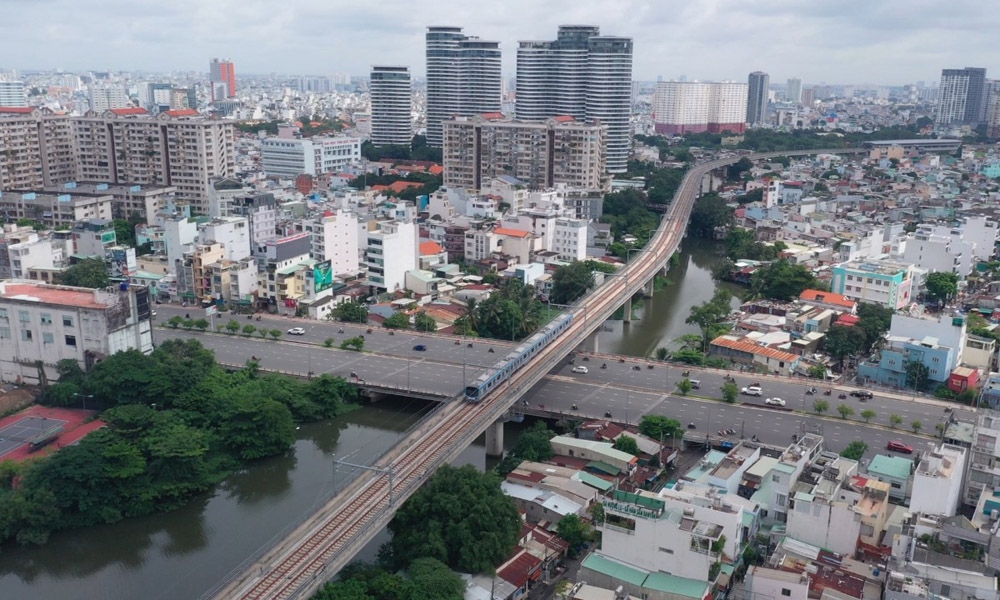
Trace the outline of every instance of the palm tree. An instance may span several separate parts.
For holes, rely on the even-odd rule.
[[[469,328],[474,331],[478,331],[478,327],[480,323],[478,312],[479,303],[475,297],[469,297],[466,301],[466,315]]]

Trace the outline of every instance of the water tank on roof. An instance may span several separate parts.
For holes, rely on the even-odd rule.
[[[119,287],[120,291],[124,292],[128,291],[129,287],[129,283],[126,281],[124,281],[119,284]]]

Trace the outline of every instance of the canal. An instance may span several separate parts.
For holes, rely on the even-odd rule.
[[[678,260],[669,270],[666,285],[661,285],[651,299],[645,299],[643,306],[633,311],[637,318],[630,323],[619,321],[606,321],[599,340],[599,350],[604,353],[651,357],[659,346],[675,349],[674,340],[685,334],[701,334],[697,326],[685,324],[692,306],[710,300],[718,288],[725,289],[733,294],[731,305],[736,309],[740,303],[739,297],[744,288],[734,284],[714,281],[712,274],[713,268],[725,257],[717,251],[717,244],[709,240],[688,237],[683,240]]]
[[[74,598],[173,600],[198,598],[262,547],[267,547],[316,509],[351,475],[349,467],[333,468],[335,458],[357,464],[370,464],[402,437],[404,432],[428,413],[428,404],[392,398],[327,422],[301,425],[294,448],[286,455],[264,460],[228,478],[216,491],[176,511],[106,525],[56,533],[44,547],[6,545],[0,553],[0,598],[40,600]],[[660,346],[672,347],[672,341],[686,333],[698,333],[697,328],[684,323],[691,305],[710,300],[717,286],[710,272],[719,259],[712,242],[687,238],[665,284],[635,313],[642,318],[625,325],[620,321],[608,321],[600,339],[600,351],[649,357]],[[482,470],[489,466],[481,437],[461,455],[455,464],[471,464]],[[358,557],[373,560],[379,544],[388,538],[384,531]],[[522,427],[508,423],[505,444],[510,449]],[[735,307],[739,287],[725,285],[733,294]]]

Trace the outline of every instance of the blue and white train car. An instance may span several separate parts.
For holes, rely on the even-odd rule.
[[[505,356],[503,360],[497,363],[465,388],[465,396],[468,401],[478,402],[505,381],[518,369],[529,361],[569,326],[573,318],[572,313],[559,317],[531,336]]]

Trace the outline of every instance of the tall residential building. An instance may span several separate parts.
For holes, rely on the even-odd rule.
[[[986,85],[986,68],[969,68],[962,69],[943,69],[938,95],[937,123],[942,124],[960,123],[974,125],[985,122],[987,114]]]
[[[348,212],[327,210],[323,215],[306,222],[306,227],[311,235],[311,257],[318,261],[330,261],[332,274],[355,276],[359,270],[359,225],[356,217]]]
[[[402,66],[373,66],[370,77],[371,121],[371,141],[374,146],[395,145],[409,145],[412,140],[411,112],[412,108],[410,68]]]
[[[234,98],[236,94],[235,67],[233,62],[228,59],[221,60],[215,57],[210,64],[210,80],[213,92],[212,99],[214,101],[223,100],[227,98]],[[221,96],[215,83],[225,83],[225,97]]]
[[[559,182],[578,189],[599,190],[604,188],[606,166],[604,154],[608,126],[602,124],[580,122],[566,115],[539,122],[527,122],[504,119],[501,113],[456,119],[443,122],[444,141],[443,158],[445,186],[479,191],[493,179],[506,175],[514,177],[531,189],[548,188]]]
[[[267,176],[293,178],[303,174],[316,175],[338,171],[361,161],[361,139],[339,135],[338,137],[317,137],[306,139],[292,139],[273,137],[264,139],[261,144],[261,153],[263,169]]]
[[[748,79],[748,97],[746,117],[747,123],[751,126],[761,125],[767,123],[767,114],[769,83],[769,77],[767,73],[757,71],[750,73]]]
[[[394,220],[388,221],[376,221],[368,226],[365,255],[369,283],[375,288],[385,291],[397,291],[405,288],[405,272],[418,268],[419,259],[418,245],[419,239],[417,223]]]
[[[123,85],[108,83],[94,83],[89,86],[88,93],[88,98],[90,106],[90,110],[97,113],[102,113],[108,110],[113,109],[124,108],[132,106],[131,101]]]
[[[192,109],[165,111],[154,117],[142,108],[120,108],[78,117],[56,115],[46,109],[0,109],[0,141],[23,150],[15,154],[0,153],[0,189],[38,189],[72,181],[94,181],[112,184],[175,186],[178,200],[189,200],[198,213],[207,214],[209,210],[209,179],[216,176],[228,177],[235,175],[235,136],[232,122],[204,118]]]
[[[461,27],[429,27],[426,35],[427,85],[426,109],[427,117],[427,142],[430,147],[442,148],[442,121],[457,117],[501,111],[501,54],[498,42],[487,41],[464,35]]]
[[[172,85],[168,83],[147,82],[139,84],[138,89],[138,98],[140,106],[152,112],[158,112],[172,108],[171,103]]]
[[[601,36],[597,26],[560,26],[555,41],[523,41],[519,43],[517,59],[517,90],[516,115],[519,120],[536,121],[567,114],[582,122],[598,120],[608,127],[605,155],[607,171],[612,173],[625,172],[631,144],[630,131],[633,44],[631,38]]]
[[[987,136],[993,139],[1000,138],[1000,80],[991,79],[986,80],[984,103],[986,107]]]
[[[786,85],[786,100],[790,102],[798,104],[801,100],[802,88],[802,80],[799,78],[788,78]]]
[[[4,81],[0,80],[0,107],[23,107],[27,105],[25,90],[23,82],[17,81]]]
[[[726,131],[734,133],[744,133],[746,126],[745,120],[747,109],[748,85],[743,83],[724,82],[718,83],[686,82],[658,82],[654,97],[653,112],[656,133],[682,135],[687,133],[704,132],[720,133]]]

